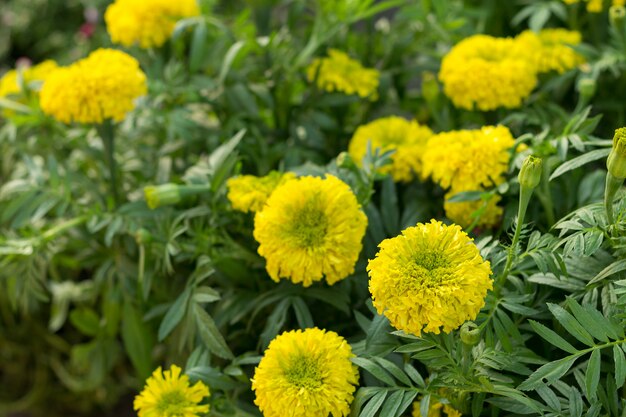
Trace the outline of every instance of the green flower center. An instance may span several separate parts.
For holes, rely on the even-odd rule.
[[[450,269],[450,262],[446,256],[440,251],[423,251],[416,254],[413,258],[414,262],[407,264],[407,275],[413,278],[413,285],[420,287],[424,287],[435,288],[449,280],[452,275]]]
[[[163,393],[160,397],[156,405],[157,410],[159,415],[166,417],[175,417],[184,414],[185,409],[193,404],[189,402],[184,393],[178,390]]]
[[[322,384],[322,376],[317,359],[306,356],[299,356],[301,357],[294,358],[289,366],[283,371],[288,382],[300,388],[314,389],[319,388]]]
[[[312,201],[296,212],[294,217],[292,218],[288,233],[297,243],[299,246],[307,248],[312,247],[318,247],[322,245],[326,235],[328,224],[328,220],[325,214],[319,206]]]

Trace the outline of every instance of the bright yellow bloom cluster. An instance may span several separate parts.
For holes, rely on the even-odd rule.
[[[408,182],[421,174],[421,160],[427,141],[434,133],[426,126],[421,126],[415,121],[410,121],[400,117],[393,116],[379,119],[359,127],[354,134],[349,145],[349,153],[357,163],[361,164],[367,150],[368,143],[370,143],[372,151],[378,148],[383,152],[395,150],[392,156],[392,164],[380,170],[385,173],[390,173],[396,182]]]
[[[246,175],[230,178],[227,182],[228,192],[227,196],[232,205],[233,209],[244,212],[257,212],[262,209],[265,203],[276,187],[296,177],[294,173],[282,173],[277,171],[273,171],[263,177],[258,177],[251,175]]]
[[[4,74],[2,78],[0,78],[0,97],[5,97],[22,93],[21,87],[19,79],[21,77],[23,84],[28,84],[37,81],[45,81],[58,67],[57,63],[52,60],[47,60],[28,68],[11,70]]]
[[[455,223],[467,228],[474,223],[476,212],[484,206],[485,202],[482,200],[458,202],[449,202],[447,199],[453,195],[450,191],[446,196],[446,200],[444,206],[446,217]],[[487,201],[484,209],[478,218],[475,225],[477,227],[486,227],[491,228],[498,224],[502,215],[502,208],[496,204],[502,199],[499,195],[494,195]]]
[[[588,12],[593,13],[598,13],[602,12],[604,4],[604,0],[583,0],[587,3],[586,7]],[[626,6],[626,0],[613,0],[612,3],[613,6]],[[562,0],[569,5],[576,4],[581,2],[581,0]]]
[[[433,220],[426,224],[419,223],[414,227],[407,228],[397,237],[385,240],[378,245],[380,249],[375,258],[369,261],[367,269],[370,278],[369,287],[374,306],[380,314],[384,314],[394,327],[405,332],[420,336],[422,331],[438,333],[442,330],[447,333],[457,328],[467,320],[473,320],[484,305],[484,300],[488,290],[492,288],[490,263],[481,257],[478,249],[458,225],[445,225],[438,221]]]
[[[104,16],[108,32],[113,43],[121,44],[127,47],[137,44],[142,48],[160,47],[170,37],[178,20],[185,18],[199,15],[200,11],[196,0],[117,0],[107,8]]]
[[[455,194],[466,191],[480,191],[498,185],[504,181],[504,174],[507,170],[510,158],[510,149],[514,144],[514,139],[506,126],[487,126],[477,130],[464,130],[445,132],[434,136],[428,141],[423,158],[423,174],[430,177],[444,189],[449,189],[447,198]],[[454,203],[448,202],[444,204],[447,217],[466,228],[473,223],[472,214],[483,205],[482,201],[475,202],[460,202]],[[498,198],[493,198],[488,203],[476,226],[490,227],[497,224],[503,210],[497,206]]]
[[[108,118],[117,121],[123,120],[127,113],[135,108],[135,100],[147,92],[146,77],[140,68],[137,60],[124,52],[111,49],[98,49],[85,58],[67,67],[63,67],[53,72],[45,82],[40,93],[41,107],[44,112],[65,123],[77,122],[82,123],[101,123]]]
[[[537,33],[530,31],[526,31],[518,36],[519,42],[526,43],[528,48],[535,52],[536,67],[539,73],[546,73],[552,71],[563,73],[585,62],[584,57],[575,51],[571,46],[580,44],[582,40],[580,32],[567,30],[560,28],[554,29],[545,29]]]
[[[376,100],[380,74],[376,69],[366,68],[361,65],[357,60],[352,59],[345,53],[341,51],[333,49],[329,49],[327,58],[315,58],[307,69],[307,77],[310,82],[316,82],[318,88],[331,92],[338,91],[349,95],[356,94],[361,97]]]
[[[462,130],[446,132],[435,135],[428,141],[423,159],[423,171],[426,176],[430,176],[445,189],[450,188],[455,192],[478,190],[500,184],[503,180],[503,175],[507,170],[510,157],[509,149],[514,145],[514,140],[508,127],[501,126],[486,126],[476,130]]]
[[[331,285],[352,273],[362,248],[362,241],[367,225],[367,216],[362,212],[355,196],[348,185],[332,175],[327,175],[324,179],[316,177],[303,177],[291,180],[276,188],[267,201],[265,207],[255,215],[254,237],[259,243],[258,253],[266,259],[266,269],[271,278],[276,282],[285,277],[295,283],[301,283],[306,287],[323,278]]]
[[[442,417],[442,414],[448,417],[460,417],[463,415],[461,413],[448,404],[443,404],[439,402],[433,402],[432,399],[430,405],[429,403],[428,417]],[[413,408],[412,417],[422,417],[420,410],[421,401],[417,401],[413,403]]]
[[[265,417],[283,417],[287,416],[308,417],[318,417],[325,416],[341,417],[349,415],[355,387],[358,383],[358,371],[349,358],[354,357],[350,346],[344,338],[333,332],[313,328],[309,329],[285,332],[271,342],[256,370],[252,383],[252,388],[256,393],[255,402]]]
[[[134,400],[134,410],[138,411],[138,417],[195,417],[208,413],[209,405],[199,405],[205,397],[210,395],[209,388],[200,381],[191,386],[187,375],[181,375],[181,368],[173,364],[170,369],[163,372],[160,366],[146,382],[144,389]]]
[[[515,108],[521,106],[523,100],[530,95],[537,83],[536,69],[532,59],[532,51],[527,50],[523,45],[511,38],[497,38],[485,35],[475,35],[465,39],[453,47],[447,55],[443,58],[439,78],[444,86],[444,92],[452,101],[455,106],[470,110],[477,108],[483,111],[493,110],[500,107]]]

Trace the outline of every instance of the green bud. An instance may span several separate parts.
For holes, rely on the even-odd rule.
[[[465,345],[472,346],[477,345],[481,338],[481,331],[475,323],[471,321],[468,321],[463,324],[460,330],[460,336],[462,341]]]
[[[621,128],[616,130],[613,141],[613,147],[607,159],[607,167],[610,174],[615,178],[621,180],[626,179],[626,128]]]
[[[179,185],[171,183],[154,186],[148,186],[144,187],[144,193],[147,204],[151,210],[163,206],[176,204],[181,201],[181,195]]]
[[[612,27],[619,31],[623,31],[624,26],[624,22],[626,18],[626,7],[617,5],[615,6],[611,6],[609,10],[609,14],[610,22]]]
[[[336,163],[338,167],[345,168],[354,168],[355,166],[354,160],[352,158],[347,152],[342,152],[337,156],[336,161]]]
[[[140,228],[135,234],[135,239],[138,245],[144,245],[151,242],[152,241],[152,237],[151,233],[147,230],[143,228]]]
[[[542,170],[542,159],[529,155],[524,161],[520,170],[518,177],[519,182],[522,188],[533,189],[539,184],[541,180]]]
[[[422,72],[422,95],[426,101],[430,103],[436,101],[439,96],[440,92],[440,88],[438,82],[434,73],[428,71]]]
[[[596,93],[596,83],[595,79],[591,78],[583,78],[579,80],[577,85],[577,89],[583,99],[587,100],[591,99]]]

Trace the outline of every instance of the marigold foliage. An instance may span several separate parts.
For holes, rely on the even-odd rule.
[[[129,47],[137,44],[142,48],[158,47],[164,44],[171,35],[178,20],[185,18],[199,15],[200,11],[196,0],[117,0],[107,8],[104,16],[108,32],[113,43],[120,44]]]
[[[510,154],[509,150],[514,144],[514,139],[508,128],[504,126],[486,126],[476,130],[460,130],[441,133],[432,137],[427,144],[423,159],[423,174],[430,177],[445,189],[451,188],[456,192],[478,190],[484,189],[499,184],[504,180],[503,176],[508,168]]]
[[[493,110],[500,107],[511,108],[520,107],[524,99],[529,96],[537,83],[536,69],[532,59],[532,52],[517,41],[511,38],[497,38],[485,35],[474,35],[463,40],[453,47],[447,55],[443,58],[439,78],[444,86],[444,92],[452,101],[455,106],[470,110],[476,108],[483,111]]]
[[[447,404],[443,404],[439,402],[432,402],[429,404],[428,417],[440,417],[444,416],[451,417],[461,417],[462,414],[451,406]],[[413,403],[413,408],[412,417],[423,417],[420,411],[421,401],[417,401]]]
[[[546,73],[552,71],[563,73],[585,62],[584,57],[575,51],[571,46],[580,44],[582,40],[580,32],[558,28],[554,29],[546,29],[542,30],[538,33],[528,30],[518,36],[518,41],[526,44],[529,49],[535,51],[535,64],[539,73]]]
[[[397,237],[385,240],[378,245],[380,249],[375,258],[369,261],[367,268],[370,277],[369,286],[374,306],[380,314],[384,314],[394,327],[405,332],[420,336],[422,331],[439,334],[441,330],[447,333],[459,327],[463,322],[474,319],[484,305],[487,292],[492,286],[490,263],[481,257],[478,249],[458,225],[446,225],[433,219],[430,223],[417,225],[406,229]]]
[[[138,417],[196,417],[209,412],[209,405],[199,405],[210,393],[209,388],[200,381],[191,386],[187,375],[181,375],[181,368],[173,364],[170,369],[163,372],[160,366],[147,381],[143,391],[134,399],[134,410],[138,411]]]
[[[447,199],[457,193],[449,192],[446,196],[446,200],[444,206],[446,217],[456,224],[466,228],[473,224],[476,218],[473,215],[476,211],[482,208],[485,203],[483,200],[458,202],[451,202]],[[494,195],[488,200],[487,204],[475,225],[477,227],[483,227],[490,228],[496,226],[499,222],[502,216],[503,209],[497,205],[501,198],[499,195]]]
[[[422,155],[428,140],[434,133],[426,126],[421,126],[415,120],[410,121],[400,117],[393,116],[379,119],[359,127],[354,134],[349,145],[349,153],[356,162],[360,165],[367,151],[368,143],[371,143],[372,151],[378,148],[383,152],[394,150],[392,157],[392,164],[385,167],[380,171],[391,174],[395,182],[408,182],[417,176],[421,176]]]
[[[0,97],[5,97],[11,95],[16,95],[22,92],[19,78],[21,77],[23,83],[28,84],[35,81],[45,81],[58,67],[57,63],[52,60],[47,60],[28,68],[11,70],[4,74],[0,80]]]
[[[291,180],[276,188],[267,201],[265,207],[255,215],[254,236],[259,243],[258,253],[266,259],[266,269],[271,278],[277,282],[283,277],[295,283],[301,283],[306,287],[323,278],[331,285],[352,273],[362,248],[362,241],[367,225],[367,216],[362,212],[355,196],[348,185],[332,175],[327,175],[325,179],[314,177],[304,177]]]
[[[376,69],[367,68],[363,67],[359,61],[352,59],[344,52],[334,49],[329,49],[327,58],[315,58],[307,69],[307,77],[310,82],[315,82],[318,88],[330,92],[338,91],[350,95],[355,94],[363,98],[369,98],[376,101],[380,74]]]
[[[69,66],[60,68],[52,73],[45,82],[40,93],[41,107],[44,112],[65,123],[77,122],[82,123],[101,123],[108,118],[117,121],[123,120],[128,112],[134,109],[136,99],[147,93],[146,77],[140,68],[137,60],[124,52],[111,49],[98,49],[90,54],[87,58],[80,60]]]
[[[277,171],[273,171],[263,177],[258,177],[251,175],[246,175],[230,178],[227,182],[228,192],[227,196],[234,210],[245,212],[257,212],[262,209],[265,203],[276,187],[284,183],[289,180],[296,178],[295,174],[291,173],[282,173]]]
[[[256,370],[252,382],[252,389],[256,394],[255,403],[266,417],[317,417],[326,416],[341,417],[348,416],[359,374],[356,366],[352,364],[350,358],[354,357],[350,346],[345,339],[334,332],[312,328],[286,332],[275,338],[270,344]]]

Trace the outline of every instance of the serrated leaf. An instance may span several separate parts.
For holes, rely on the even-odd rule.
[[[407,386],[413,386],[409,378],[402,369],[401,369],[394,363],[389,360],[382,358],[376,357],[371,358],[399,381],[403,383]]]
[[[545,382],[548,386],[566,374],[579,356],[577,355],[573,355],[556,361],[548,363],[542,366],[530,375],[528,379],[518,386],[518,389],[523,391],[534,390]]]
[[[613,347],[613,356],[615,364],[615,382],[617,387],[621,387],[624,385],[626,378],[626,359],[623,350],[619,346],[615,345]]]
[[[294,310],[298,324],[301,329],[311,328],[314,327],[314,322],[309,308],[303,300],[299,297],[292,297],[291,299],[292,307]]]
[[[375,415],[381,407],[388,393],[387,389],[379,392],[369,401],[367,403],[361,412],[359,417],[374,417]]]
[[[168,310],[159,327],[158,334],[158,340],[163,341],[173,330],[180,322],[184,316],[187,308],[191,292],[189,288],[186,288],[179,296]]]
[[[137,376],[142,380],[146,379],[153,371],[152,356],[152,351],[154,344],[154,337],[146,324],[133,305],[128,301],[124,303],[121,331],[122,339],[126,351],[137,373]]]
[[[394,379],[379,365],[373,361],[369,359],[360,357],[355,357],[351,359],[353,363],[362,368],[374,376],[378,380],[387,384],[391,386],[396,386]]]
[[[397,390],[390,395],[386,400],[380,412],[380,416],[395,417],[399,415],[398,411],[403,401],[404,393],[402,390]]]
[[[610,276],[623,271],[626,270],[626,259],[621,259],[609,265],[597,274],[594,278],[589,281],[587,285],[590,285],[600,281]]]
[[[557,168],[552,174],[549,180],[551,181],[556,178],[569,171],[573,170],[582,166],[588,163],[601,159],[606,158],[609,154],[611,150],[610,148],[606,149],[599,149],[588,152],[582,155],[572,159],[564,163]]]
[[[597,397],[597,393],[599,381],[600,381],[601,355],[600,349],[595,349],[592,353],[589,359],[585,375],[585,386],[587,398],[591,401]]]
[[[209,350],[218,356],[227,359],[232,359],[234,357],[222,335],[218,329],[212,317],[198,304],[194,304],[194,312],[198,328],[198,332],[207,349]]]
[[[574,316],[589,333],[595,338],[604,342],[608,342],[609,338],[605,328],[612,326],[609,320],[602,317],[603,320],[599,320],[597,316],[592,315],[572,298],[567,299],[567,305]]]
[[[568,342],[552,330],[541,324],[533,320],[529,320],[530,325],[537,334],[550,343],[559,348],[567,352],[574,354],[578,352],[578,350]]]
[[[593,339],[589,333],[572,315],[560,306],[555,304],[547,303],[549,309],[558,321],[570,334],[583,343],[589,346],[594,346],[594,342]]]

